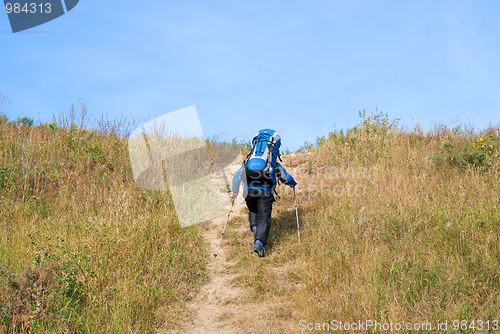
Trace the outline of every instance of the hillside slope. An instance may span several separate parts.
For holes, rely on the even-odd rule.
[[[98,130],[88,131],[66,122],[34,126],[31,122],[4,122],[0,116],[0,332],[19,332],[52,333],[62,331],[84,333],[150,332],[168,320],[172,327],[181,324],[188,315],[183,304],[195,291],[206,275],[207,254],[204,249],[202,237],[194,227],[182,229],[178,224],[173,204],[168,192],[140,190],[135,184],[131,172],[126,139],[120,138],[120,124],[105,121]]]
[[[479,320],[492,322],[500,317],[500,264],[499,135],[498,126],[479,132],[466,128],[438,127],[424,134],[421,129],[403,129],[381,115],[372,115],[347,132],[333,132],[304,147],[302,152],[283,156],[283,164],[296,179],[301,242],[299,247],[292,189],[283,185],[277,190],[281,197],[274,205],[272,225],[265,258],[257,258],[252,249],[253,236],[248,229],[245,205],[236,207],[230,218],[218,257],[213,256],[227,215],[187,228],[179,228],[173,204],[168,192],[140,190],[134,183],[129,165],[126,140],[120,138],[118,126],[106,122],[98,131],[88,131],[68,123],[37,125],[0,121],[0,332],[23,332],[49,333],[58,331],[98,333],[301,333],[308,324],[322,324],[321,332],[335,320],[347,323],[370,320],[382,323],[437,323],[447,320],[451,331],[454,320]]]
[[[195,308],[194,322],[184,325],[185,332],[268,333],[301,333],[308,328],[320,328],[319,332],[337,329],[340,323],[376,322],[437,330],[437,324],[448,320],[448,330],[458,329],[464,320],[484,331],[488,320],[491,327],[500,316],[500,287],[499,282],[500,260],[499,139],[498,126],[478,133],[470,129],[439,127],[425,134],[419,129],[400,129],[384,117],[373,116],[364,120],[358,127],[321,138],[305,152],[285,156],[282,163],[299,182],[297,189],[302,243],[298,245],[293,196],[290,188],[279,187],[281,199],[275,203],[267,257],[259,260],[252,251],[252,236],[248,230],[245,209],[231,218],[223,245],[224,257],[218,267],[216,259],[211,259],[209,279],[207,285],[190,305]],[[212,226],[202,233],[214,248],[219,231]]]

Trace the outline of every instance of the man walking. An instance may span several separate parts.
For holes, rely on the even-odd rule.
[[[276,131],[269,129],[262,129],[254,137],[252,141],[252,150],[246,158],[241,168],[234,174],[232,188],[233,198],[236,198],[238,194],[240,183],[243,182],[243,193],[249,212],[249,222],[251,231],[254,232],[254,251],[261,257],[265,257],[265,248],[270,228],[271,220],[272,207],[274,200],[273,192],[277,184],[281,182],[294,188],[297,183],[293,178],[277,161],[280,157],[279,149],[281,145],[281,139]]]

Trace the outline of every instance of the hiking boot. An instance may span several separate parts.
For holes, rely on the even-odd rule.
[[[252,226],[251,230],[254,234],[256,232],[257,228],[257,226]]]
[[[261,257],[265,257],[265,251],[263,243],[259,240],[256,240],[254,244],[254,252],[258,254],[260,258]]]

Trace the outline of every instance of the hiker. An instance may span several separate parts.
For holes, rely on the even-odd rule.
[[[270,228],[272,208],[273,203],[275,200],[273,193],[277,184],[281,182],[294,188],[297,183],[277,161],[277,159],[281,159],[279,151],[281,143],[281,139],[279,135],[276,131],[269,129],[262,129],[254,137],[252,141],[252,149],[245,159],[241,168],[234,174],[232,187],[233,199],[238,196],[240,182],[244,182],[243,193],[249,212],[249,219],[250,229],[254,234],[254,251],[261,257],[265,257],[265,248]]]

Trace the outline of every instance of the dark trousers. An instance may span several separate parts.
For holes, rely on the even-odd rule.
[[[249,212],[249,216],[250,230],[253,226],[257,226],[254,239],[259,240],[265,245],[266,245],[271,223],[272,206],[274,201],[274,196],[265,190],[255,189],[249,189],[245,198]]]

